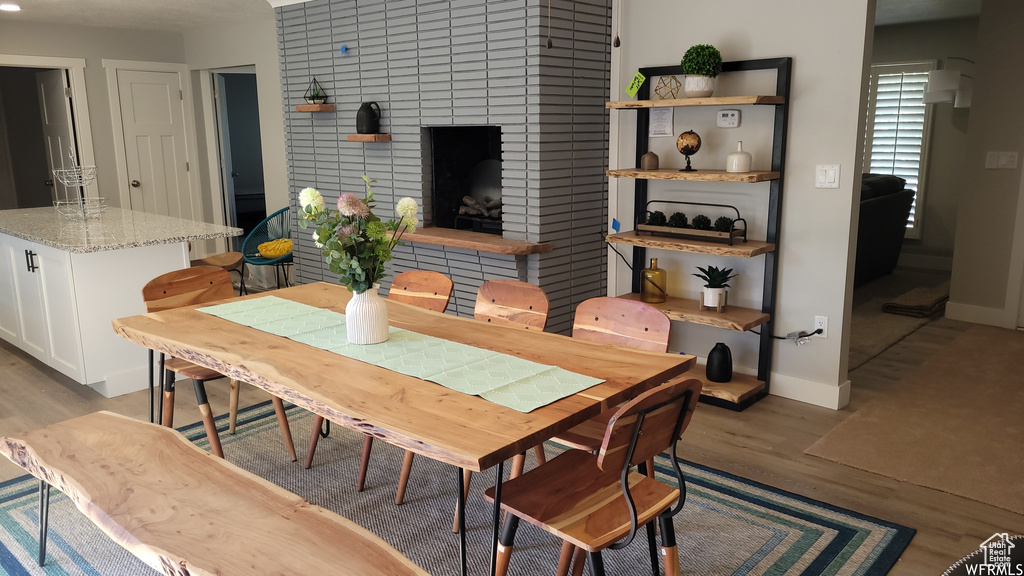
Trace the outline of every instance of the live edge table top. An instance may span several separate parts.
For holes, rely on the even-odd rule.
[[[434,459],[474,471],[482,471],[564,431],[614,405],[689,370],[694,361],[694,356],[648,352],[577,340],[561,335],[494,325],[388,301],[389,325],[503,353],[599,378],[606,382],[524,414],[472,395],[456,392],[422,379],[407,376],[197,311],[194,306],[114,320],[114,330],[120,335],[147,348],[189,360],[258,387],[332,421]],[[273,296],[343,313],[350,294],[343,286],[317,283],[276,290]]]

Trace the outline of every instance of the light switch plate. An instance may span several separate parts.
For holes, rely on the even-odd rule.
[[[1003,169],[1016,169],[1018,161],[1018,152],[999,152],[998,157],[998,168]]]
[[[985,169],[998,169],[999,152],[990,151],[986,153],[985,165]]]
[[[724,128],[735,128],[739,126],[740,122],[740,110],[736,109],[729,109],[725,110],[719,110],[717,113],[717,127]]]
[[[840,178],[840,165],[817,165],[815,176],[815,188],[824,189],[834,189],[839,188]]]

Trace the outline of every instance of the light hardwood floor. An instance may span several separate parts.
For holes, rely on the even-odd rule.
[[[853,395],[849,408],[834,411],[776,397],[769,397],[740,414],[702,404],[679,449],[682,457],[779,488],[915,528],[919,531],[891,574],[898,576],[938,575],[959,558],[978,548],[978,544],[996,532],[1024,533],[1024,516],[952,495],[898,481],[803,454],[805,449],[872,398],[880,398],[904,376],[932,357],[945,353],[953,339],[971,325],[944,319],[934,321],[852,373]],[[7,344],[0,341],[0,434],[38,427],[102,408],[137,418],[147,418],[145,391],[109,400],[37,363]],[[188,383],[178,386],[175,425],[182,425],[199,419],[194,397]],[[226,410],[228,385],[208,384],[210,400],[216,411]],[[242,406],[268,399],[266,392],[243,386]],[[0,464],[0,481],[20,475],[22,470],[3,460]]]

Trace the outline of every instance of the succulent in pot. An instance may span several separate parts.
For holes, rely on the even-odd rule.
[[[683,91],[686,97],[710,97],[714,91],[714,80],[722,70],[722,59],[720,51],[712,45],[706,44],[697,44],[688,49],[681,61],[682,70],[685,76],[683,87]]]
[[[733,268],[720,268],[713,266],[709,266],[705,268],[697,267],[700,272],[699,274],[692,274],[704,281],[704,287],[701,302],[703,306],[715,308],[720,306],[723,307],[727,304],[727,290],[730,286],[729,281],[737,275],[733,273]]]

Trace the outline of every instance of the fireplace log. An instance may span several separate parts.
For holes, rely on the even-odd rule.
[[[489,198],[485,198],[484,209],[491,210],[502,207],[502,202],[501,198],[493,199]]]
[[[487,216],[491,217],[492,218],[499,218],[501,215],[501,210],[500,208],[496,208],[491,210],[487,211]]]
[[[487,214],[486,210],[474,208],[469,206],[461,206],[458,212],[459,214],[468,215],[483,216]]]

